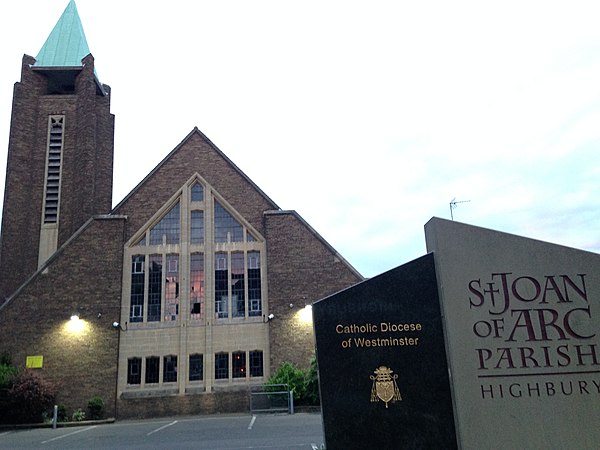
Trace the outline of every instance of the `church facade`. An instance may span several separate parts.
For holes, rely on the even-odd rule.
[[[23,56],[21,80],[15,84],[9,143],[0,246],[0,353],[8,353],[17,367],[34,369],[59,385],[59,402],[69,410],[85,409],[90,398],[98,395],[105,401],[106,415],[122,418],[180,414],[247,411],[250,386],[263,383],[284,360],[306,368],[315,349],[311,322],[304,320],[310,303],[363,280],[362,276],[295,212],[282,210],[196,127],[122,200],[112,208],[112,186],[114,118],[110,111],[111,88],[98,80],[74,1],[71,0],[37,57]]]

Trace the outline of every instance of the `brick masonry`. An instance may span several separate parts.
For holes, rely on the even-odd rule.
[[[87,401],[96,394],[104,398],[107,415],[115,415],[115,399],[119,334],[112,326],[112,322],[119,317],[121,304],[121,265],[114,262],[122,260],[124,219],[120,218],[92,219],[73,239],[61,247],[48,262],[46,267],[34,274],[11,299],[0,308],[0,353],[6,352],[12,355],[13,363],[22,370],[25,366],[26,357],[42,355],[44,359],[43,369],[38,369],[44,377],[57,383],[59,387],[58,403],[66,406],[69,413],[78,408],[87,409]],[[77,313],[87,326],[82,333],[71,333],[66,328],[72,313]]]

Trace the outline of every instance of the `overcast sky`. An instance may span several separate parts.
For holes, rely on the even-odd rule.
[[[196,126],[205,134],[281,208],[295,210],[365,277],[373,276],[425,254],[423,226],[433,216],[451,219],[450,202],[455,199],[454,220],[596,252],[600,251],[600,3],[596,1],[326,1],[75,0],[100,81],[112,87],[112,112],[116,115],[114,205],[132,189]],[[65,0],[18,0],[4,6],[0,19],[0,185],[3,192],[13,84],[20,79],[20,62],[24,53],[35,57],[69,1]]]

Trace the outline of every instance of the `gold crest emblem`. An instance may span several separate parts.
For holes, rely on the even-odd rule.
[[[371,375],[370,377],[373,382],[371,393],[371,402],[377,402],[381,399],[385,404],[386,408],[388,408],[388,403],[397,401],[402,399],[401,395],[396,382],[398,375],[393,373],[393,370],[384,366],[381,366],[374,371],[375,375]]]

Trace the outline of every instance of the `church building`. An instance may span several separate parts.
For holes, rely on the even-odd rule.
[[[284,360],[307,369],[315,348],[312,323],[306,319],[311,303],[363,280],[362,276],[294,211],[282,210],[196,127],[118,204],[112,207],[114,135],[115,117],[110,113],[111,88],[99,81],[74,0],[70,2],[36,57],[23,56],[20,82],[15,83],[9,140],[0,243],[0,354],[7,353],[18,368],[35,370],[59,386],[57,402],[65,406],[69,414],[79,407],[85,410],[91,397],[100,396],[105,402],[105,415],[121,419],[167,415],[248,411],[250,386],[263,384]]]

